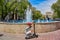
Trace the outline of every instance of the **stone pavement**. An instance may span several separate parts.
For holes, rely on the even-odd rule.
[[[29,40],[60,40],[60,30],[57,30],[57,31],[45,33],[40,33],[38,38],[31,39],[27,39]],[[0,37],[0,40],[26,40],[24,37],[26,37],[22,34],[15,35],[17,34],[15,34],[3,33],[4,35]]]

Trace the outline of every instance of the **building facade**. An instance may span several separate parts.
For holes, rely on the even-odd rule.
[[[45,18],[46,16],[47,18],[47,16],[52,19],[53,19],[53,13],[51,12],[46,12]]]

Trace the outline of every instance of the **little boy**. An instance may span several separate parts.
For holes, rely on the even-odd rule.
[[[27,23],[28,26],[27,26],[25,30],[26,38],[25,36],[26,39],[31,37],[32,35],[31,28],[32,28],[31,24],[32,26],[32,23]]]

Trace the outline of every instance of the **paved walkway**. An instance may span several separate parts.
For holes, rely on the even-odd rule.
[[[43,33],[39,34],[39,37],[38,38],[30,39],[28,40],[60,40],[60,30],[58,30],[56,31],[47,33]],[[23,34],[18,35],[5,33],[4,34],[1,38],[0,36],[0,40],[27,40],[25,39]]]

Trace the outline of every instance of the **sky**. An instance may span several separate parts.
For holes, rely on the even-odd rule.
[[[51,8],[52,4],[56,2],[58,0],[29,0],[29,1],[32,5],[34,7],[38,10],[40,10],[42,14],[45,14],[47,12],[53,12]]]

